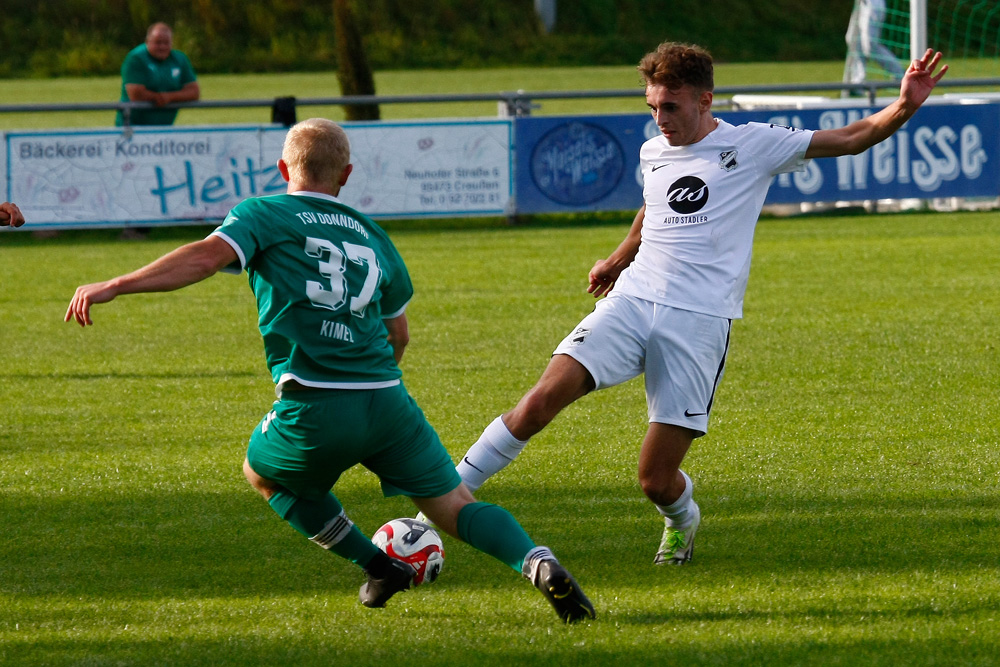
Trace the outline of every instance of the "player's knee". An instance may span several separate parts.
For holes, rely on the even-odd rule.
[[[435,498],[413,498],[414,503],[438,529],[458,539],[462,539],[458,533],[458,517],[464,507],[477,502],[472,494],[464,484],[460,484],[457,488],[443,496]]]
[[[679,497],[682,492],[675,492],[673,481],[675,471],[664,470],[654,471],[646,471],[640,470],[639,475],[640,487],[647,498],[658,505],[664,506],[672,504]]]

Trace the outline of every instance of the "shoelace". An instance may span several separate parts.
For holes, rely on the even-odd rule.
[[[665,545],[667,550],[673,552],[684,550],[686,547],[686,541],[684,532],[673,528],[667,528],[665,539]]]

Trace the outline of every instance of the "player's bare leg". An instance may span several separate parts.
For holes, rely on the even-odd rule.
[[[594,389],[595,383],[587,370],[578,361],[566,355],[558,354],[553,356],[542,375],[533,388],[526,393],[512,410],[495,419],[468,451],[456,468],[466,484],[473,491],[477,490],[487,479],[507,466],[523,449],[529,438],[539,432],[553,420],[562,409]]]
[[[658,564],[684,564],[691,559],[695,534],[700,523],[700,509],[692,497],[693,486],[689,478],[679,467],[693,441],[694,432],[684,427],[669,424],[651,423],[644,439],[640,453],[638,471],[640,485],[644,493],[655,505],[665,521],[663,537],[654,562]]]
[[[462,539],[458,533],[458,515],[465,506],[476,502],[474,496],[464,484],[460,485],[445,495],[431,498],[411,498],[417,508],[424,517],[438,529],[457,539]]]
[[[261,476],[254,471],[246,458],[243,464],[243,471],[247,480],[255,490],[262,495],[265,500],[269,500],[281,487],[276,483]]]
[[[680,497],[685,488],[685,483],[680,474],[680,466],[693,441],[693,432],[686,428],[670,424],[650,423],[639,454],[638,472],[639,482],[644,494],[656,505],[670,505]]]
[[[424,516],[445,532],[496,558],[519,572],[541,591],[563,621],[569,623],[595,616],[594,608],[573,577],[558,561],[549,549],[535,544],[512,515],[500,506],[476,501],[472,494],[463,483],[443,496],[428,498],[412,498],[413,502]]]
[[[538,433],[554,419],[562,409],[574,402],[594,389],[595,385],[594,381],[585,367],[572,357],[561,353],[553,356],[542,375],[533,388],[523,396],[514,409],[502,416],[504,422],[513,436],[520,440],[526,440]]]
[[[243,472],[248,481],[268,502],[276,512],[294,528],[316,544],[359,565],[365,572],[367,580],[362,586],[359,593],[360,602],[368,607],[383,607],[393,595],[410,587],[415,572],[410,565],[389,557],[371,543],[348,518],[332,493],[316,502],[297,498],[283,486],[258,474],[246,458],[243,465]]]

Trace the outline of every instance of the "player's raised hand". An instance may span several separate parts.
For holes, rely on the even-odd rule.
[[[64,318],[65,323],[74,318],[82,327],[93,323],[90,317],[90,310],[92,305],[100,303],[106,303],[112,300],[117,296],[117,292],[112,286],[110,281],[91,284],[78,287],[72,299]]]
[[[17,206],[10,202],[0,203],[0,226],[4,226],[19,227],[25,223],[25,218]]]
[[[938,66],[942,57],[941,53],[928,48],[922,58],[913,60],[907,70],[901,83],[900,96],[906,101],[916,106],[920,106],[929,96],[933,89],[949,69],[949,65],[943,65],[935,75],[935,70]]]

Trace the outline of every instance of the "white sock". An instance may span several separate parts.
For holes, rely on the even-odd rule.
[[[695,516],[696,506],[693,500],[693,483],[686,473],[679,471],[685,481],[686,486],[680,497],[675,502],[668,506],[662,506],[654,504],[661,515],[665,517],[666,525],[682,530],[688,529]]]
[[[527,442],[516,439],[507,428],[501,417],[497,417],[486,428],[478,440],[470,448],[456,468],[466,486],[473,492],[479,489],[485,481],[508,465],[522,450]]]
[[[550,549],[544,546],[536,546],[527,553],[523,560],[522,571],[522,575],[534,584],[536,580],[538,568],[542,561],[549,560],[556,560]]]

